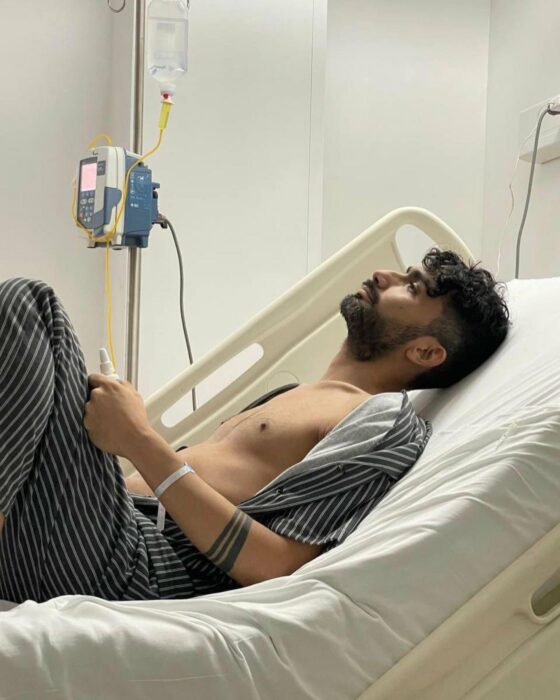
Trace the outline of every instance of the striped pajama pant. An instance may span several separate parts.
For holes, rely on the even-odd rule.
[[[83,425],[85,404],[89,397],[87,372],[81,348],[68,316],[52,288],[41,281],[18,278],[0,282],[0,511],[6,518],[0,541],[0,599],[19,603],[29,599],[41,602],[60,595],[83,594],[113,600],[187,598],[197,594],[196,580],[190,575],[173,544],[182,535],[168,514],[163,532],[156,529],[156,506],[151,517],[139,511],[127,489],[117,458],[100,450],[91,442]]]

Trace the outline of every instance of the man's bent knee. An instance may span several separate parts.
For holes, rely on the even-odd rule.
[[[36,298],[41,292],[45,293],[55,295],[54,289],[47,283],[39,279],[21,278],[12,278],[4,280],[0,280],[0,312],[9,310],[13,307],[14,299],[27,296],[31,292]]]

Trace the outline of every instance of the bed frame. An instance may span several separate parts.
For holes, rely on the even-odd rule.
[[[265,393],[285,384],[317,381],[324,373],[346,336],[346,326],[339,311],[340,301],[345,295],[357,291],[364,280],[371,277],[375,269],[405,270],[396,242],[396,235],[402,227],[410,225],[420,229],[442,248],[450,248],[467,259],[473,255],[453,230],[428,211],[417,208],[401,208],[388,214],[320,265],[226,340],[148,398],[146,405],[150,425],[176,449],[182,444],[195,444],[208,438],[216,429],[220,421],[238,413],[247,405]],[[252,345],[260,345],[263,353],[261,358],[233,382],[174,426],[166,426],[161,417],[201,382]]]
[[[414,226],[426,234],[439,246],[454,250],[466,260],[472,259],[471,253],[454,231],[427,210],[403,207],[388,214],[323,263],[238,331],[146,400],[147,415],[153,428],[173,447],[201,442],[211,435],[222,420],[236,414],[261,395],[285,384],[317,381],[344,340],[346,328],[339,311],[340,299],[353,291],[378,268],[405,269],[396,242],[396,235],[403,226]],[[560,696],[560,619],[560,586],[547,586],[552,590],[535,602],[534,595],[560,566],[560,529],[558,525],[443,623],[364,692],[358,700],[528,700],[557,700]],[[225,364],[254,344],[261,345],[263,354],[253,365],[198,409],[173,426],[164,425],[161,417],[196,386]]]

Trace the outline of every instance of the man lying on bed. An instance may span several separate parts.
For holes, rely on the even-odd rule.
[[[66,593],[88,593],[112,599],[183,597],[250,584],[291,573],[326,549],[327,538],[314,535],[336,511],[336,500],[316,499],[320,489],[340,476],[335,467],[359,465],[352,497],[364,505],[355,511],[351,529],[420,455],[430,434],[429,427],[412,412],[405,390],[449,387],[483,363],[505,339],[510,316],[499,286],[487,270],[466,264],[454,253],[431,249],[419,265],[402,273],[379,269],[355,291],[341,300],[340,310],[348,326],[348,336],[318,383],[302,384],[222,423],[208,440],[176,452],[148,425],[143,399],[128,382],[117,383],[99,374],[89,375],[90,395],[81,418],[97,456],[107,460],[84,481],[91,483],[100,473],[105,481],[95,487],[103,496],[90,505],[92,510],[112,503],[107,526],[88,516],[78,548],[75,541],[58,544],[58,569],[77,571],[79,561],[95,561],[96,575],[77,573],[64,584],[58,574],[45,575],[46,557],[34,576],[1,576],[17,560],[15,545],[9,552],[6,539],[24,536],[15,526],[10,532],[10,513],[6,513],[6,530],[0,541],[0,597],[18,601],[30,596],[38,600]],[[374,482],[375,470],[366,471],[364,460],[343,457],[333,439],[333,459],[314,481],[304,469],[295,478],[292,499],[284,500],[280,516],[284,528],[267,526],[262,514],[282,496],[282,489],[255,496],[289,467],[302,461],[343,420],[375,396],[382,400],[398,399],[398,423],[374,442],[362,432],[363,444],[376,445],[388,459],[377,462],[382,479]],[[129,459],[139,470],[125,481],[136,505],[113,496],[123,486],[114,454]],[[154,527],[157,504],[153,491],[186,464],[191,466],[158,496],[167,513],[163,533]],[[2,480],[8,480],[0,461],[0,506],[18,502],[17,517],[30,517],[15,485],[2,500]],[[394,474],[382,465],[398,464],[397,445],[414,448]],[[115,562],[117,544],[129,538],[129,547],[120,554],[124,578]],[[26,532],[31,542],[48,518],[46,514]],[[327,541],[337,544],[348,531],[348,523]],[[111,533],[104,557],[96,554],[104,543],[103,530]],[[73,495],[85,509],[93,495]],[[59,552],[80,549],[73,563]],[[380,484],[366,493],[368,472],[370,482]],[[143,537],[142,556],[138,555],[138,536]],[[84,517],[71,516],[76,529]],[[30,545],[22,556],[40,550]],[[0,422],[0,445],[6,438]],[[138,562],[144,557],[147,563],[142,571]],[[136,511],[143,504],[148,517]],[[0,375],[0,388],[9,378]],[[338,439],[344,441],[349,433],[341,432]],[[317,509],[309,509],[314,496]],[[91,539],[92,551],[84,551]]]

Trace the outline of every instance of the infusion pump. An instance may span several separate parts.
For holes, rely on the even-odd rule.
[[[91,149],[89,155],[80,161],[78,171],[78,192],[75,215],[78,222],[92,233],[92,239],[89,239],[88,247],[106,246],[105,242],[94,240],[103,237],[113,230],[117,216],[120,211],[127,172],[140,157],[120,147],[104,146]],[[159,216],[157,203],[159,183],[152,182],[152,171],[140,162],[130,173],[125,206],[112,241],[112,247],[118,249],[129,246],[144,248],[148,246],[148,239],[151,228]]]

